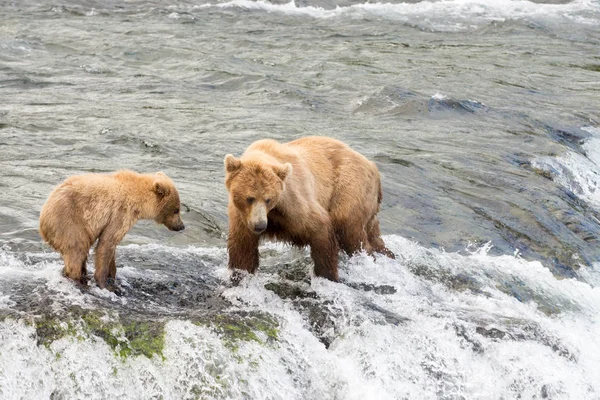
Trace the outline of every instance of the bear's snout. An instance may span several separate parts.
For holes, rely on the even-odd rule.
[[[174,231],[181,231],[185,229],[185,225],[182,223],[175,225],[171,225],[167,226],[169,230]]]
[[[258,235],[265,231],[267,227],[267,214],[268,210],[264,202],[257,202],[252,205],[250,212],[250,217],[247,222],[249,229]]]
[[[259,234],[265,231],[267,227],[267,223],[266,221],[262,221],[257,223],[254,225],[254,232],[255,234]]]

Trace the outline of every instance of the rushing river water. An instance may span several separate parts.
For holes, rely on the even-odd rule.
[[[236,0],[226,2],[89,0],[48,2],[0,0],[0,398],[7,399],[222,399],[599,399],[600,391],[600,1],[453,0],[376,3],[353,0],[301,0],[296,3]],[[380,217],[386,245],[398,255],[396,260],[359,255],[340,259],[340,284],[312,277],[309,252],[265,242],[258,274],[233,287],[228,280],[226,242],[227,225],[223,159],[226,153],[240,154],[253,140],[269,137],[283,141],[314,134],[337,137],[379,164],[385,196]],[[62,260],[38,237],[38,214],[51,189],[66,177],[77,173],[113,171],[122,167],[142,172],[164,171],[176,182],[184,205],[185,231],[176,234],[150,222],[139,222],[117,249],[119,290],[80,289],[61,276]]]

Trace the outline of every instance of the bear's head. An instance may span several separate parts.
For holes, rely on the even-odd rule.
[[[169,230],[176,231],[180,231],[186,228],[185,227],[180,216],[180,200],[178,192],[174,184],[171,179],[161,172],[155,173],[155,179],[153,183],[153,191],[157,198],[157,216],[155,217],[155,221],[166,226]]]
[[[224,159],[226,175],[225,184],[230,196],[230,201],[235,207],[250,230],[256,234],[260,234],[266,230],[268,222],[267,218],[268,212],[275,208],[285,187],[284,181],[292,171],[292,165],[288,163],[267,163],[262,160],[247,159],[249,160],[236,159],[233,155],[229,154]]]

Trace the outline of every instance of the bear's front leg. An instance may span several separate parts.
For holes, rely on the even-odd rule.
[[[116,247],[127,231],[127,226],[115,223],[107,226],[99,238],[95,253],[95,270],[94,277],[98,286],[103,290],[106,286],[108,277],[112,273],[116,275],[115,255]]]
[[[108,277],[113,279],[114,281],[116,278],[116,252],[113,252],[113,253],[109,266],[109,270]]]
[[[259,253],[258,248],[259,240],[259,236],[250,231],[246,225],[242,223],[236,215],[230,215],[230,226],[228,240],[229,267],[231,270],[238,269],[247,271],[251,273],[255,272],[259,264]]]
[[[101,236],[95,252],[95,270],[94,277],[98,286],[103,290],[106,286],[107,280],[109,276],[110,271],[111,263],[115,256],[116,245],[112,245],[106,240],[103,241]]]
[[[314,272],[316,276],[322,277],[336,282],[339,280],[338,273],[338,267],[339,247],[333,227],[328,218],[322,222],[312,234],[309,242],[311,249],[311,256],[314,262]]]

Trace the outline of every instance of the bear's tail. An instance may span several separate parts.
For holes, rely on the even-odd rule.
[[[47,216],[45,215],[43,211],[42,212],[40,218],[39,229],[38,231],[44,242],[48,243],[51,247],[55,248],[55,247],[52,241],[52,233],[47,231],[50,229],[46,220]]]
[[[39,230],[40,236],[41,236],[44,241],[44,242],[48,242],[48,239],[43,228],[40,225]]]

